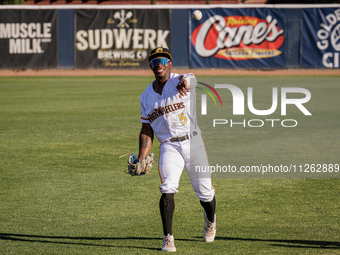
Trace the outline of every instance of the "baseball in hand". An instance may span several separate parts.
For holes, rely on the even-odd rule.
[[[197,10],[195,10],[192,14],[192,18],[196,20],[200,20],[202,18],[202,14],[201,11]]]

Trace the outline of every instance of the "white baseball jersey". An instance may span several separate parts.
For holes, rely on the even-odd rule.
[[[140,98],[141,108],[141,122],[146,123],[150,123],[155,135],[161,143],[168,141],[171,137],[178,137],[186,135],[191,135],[195,130],[196,134],[200,134],[200,131],[197,125],[196,112],[195,108],[196,104],[195,100],[189,100],[191,99],[195,99],[195,96],[185,96],[181,98],[178,96],[180,95],[176,87],[180,81],[182,79],[188,76],[193,76],[193,74],[180,75],[175,73],[171,73],[170,77],[164,86],[161,95],[154,91],[152,82],[143,93]],[[195,93],[195,89],[191,89],[190,94]]]

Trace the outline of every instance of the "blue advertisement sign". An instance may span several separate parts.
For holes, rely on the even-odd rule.
[[[311,9],[302,9],[301,46],[301,67],[326,68],[339,68],[340,35],[340,8],[311,8]]]
[[[202,19],[198,20],[191,19],[189,48],[190,52],[190,68],[281,68],[285,67],[284,40],[284,11],[281,9],[257,8],[250,8],[228,9],[216,8],[214,9],[204,9],[200,10],[203,15]],[[191,13],[195,10],[191,10]]]

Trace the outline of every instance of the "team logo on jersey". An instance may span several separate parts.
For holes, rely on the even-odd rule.
[[[181,103],[176,103],[168,105],[167,105],[164,107],[159,107],[155,109],[154,110],[151,114],[148,114],[148,119],[150,122],[151,123],[159,117],[167,114],[178,110],[181,109],[185,108],[185,106],[183,102],[179,102]]]

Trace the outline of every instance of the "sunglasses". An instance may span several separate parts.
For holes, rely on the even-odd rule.
[[[162,66],[167,65],[170,63],[170,60],[166,58],[156,58],[158,59],[154,59],[150,61],[151,67],[159,66],[158,65],[160,62]]]

